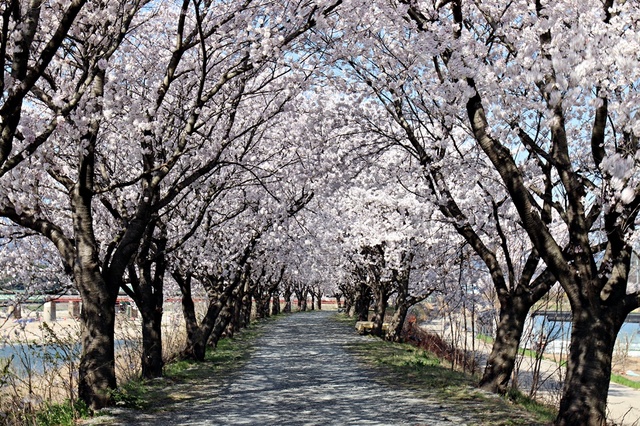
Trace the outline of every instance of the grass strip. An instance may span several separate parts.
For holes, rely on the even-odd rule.
[[[165,365],[163,377],[151,380],[134,380],[121,385],[112,395],[117,406],[147,411],[162,410],[170,410],[173,403],[197,398],[202,396],[198,391],[202,384],[221,380],[239,372],[252,353],[256,339],[260,336],[266,324],[278,317],[271,317],[254,323],[247,328],[236,333],[233,338],[224,338],[219,341],[216,348],[208,348],[203,362],[188,360],[177,360]]]
[[[466,423],[477,425],[546,425],[551,423],[557,414],[554,408],[535,402],[518,392],[502,397],[478,390],[475,386],[477,379],[470,374],[456,371],[432,354],[410,345],[387,342],[377,338],[370,337],[349,345],[348,349],[362,362],[379,371],[377,378],[388,386],[396,386],[413,391],[415,395],[433,401],[451,412],[464,417]],[[338,319],[346,324],[348,320]]]

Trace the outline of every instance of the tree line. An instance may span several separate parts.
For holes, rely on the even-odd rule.
[[[499,300],[494,345],[479,386],[492,392],[505,393],[529,310],[558,282],[567,295],[572,313],[571,349],[557,424],[604,424],[615,337],[628,313],[640,306],[639,290],[629,283],[630,259],[637,241],[638,186],[637,89],[638,6],[632,2],[608,0],[591,4],[533,2],[395,1],[390,2],[330,1],[270,2],[254,1],[12,1],[2,3],[0,106],[0,203],[3,265],[12,277],[44,267],[68,277],[83,299],[83,331],[79,394],[94,409],[110,404],[108,389],[114,388],[114,303],[121,288],[134,299],[143,317],[144,377],[161,375],[160,327],[164,294],[181,293],[188,340],[184,355],[199,360],[207,343],[243,324],[253,299],[264,314],[268,298],[303,287],[298,295],[341,292],[349,309],[364,318],[373,303],[374,334],[379,334],[390,297],[395,295],[396,314],[387,337],[397,341],[408,308],[436,290],[462,246],[471,248],[478,277],[486,278]],[[210,301],[203,319],[195,316],[192,297],[197,286]]]

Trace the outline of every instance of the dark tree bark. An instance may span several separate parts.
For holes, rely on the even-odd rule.
[[[413,296],[410,294],[409,283],[411,267],[413,256],[413,252],[404,252],[402,257],[400,270],[392,269],[392,281],[394,284],[396,295],[395,311],[384,339],[391,341],[398,342],[402,341],[402,334],[406,317],[410,308],[416,304],[424,300],[436,290],[429,288],[422,289],[422,294]]]
[[[371,330],[371,335],[379,337],[382,337],[383,333],[383,325],[390,295],[389,283],[378,283],[373,291],[374,306],[374,310],[371,321],[374,323]]]
[[[285,287],[283,296],[285,304],[282,310],[283,313],[291,313],[292,311],[292,300],[291,302],[292,293],[291,284],[287,283]]]
[[[219,314],[216,320],[216,322],[209,339],[209,344],[215,348],[223,334],[228,328],[233,319],[235,311],[238,307],[235,297],[231,297],[227,299],[227,300]]]
[[[563,387],[563,395],[560,403],[559,414],[556,424],[565,426],[574,425],[594,425],[603,426],[607,424],[605,414],[611,371],[611,365],[616,336],[627,314],[615,309],[596,309],[582,308],[574,311],[567,373]]]
[[[166,269],[166,261],[165,250],[167,242],[164,226],[156,227],[157,220],[150,222],[142,242],[135,264],[129,265],[129,275],[131,288],[125,285],[121,287],[134,301],[141,315],[142,321],[142,357],[141,361],[142,377],[146,379],[161,377],[164,364],[162,352],[162,325],[164,276]],[[154,239],[154,233],[156,229],[160,229],[160,235]]]
[[[358,283],[356,288],[354,306],[354,315],[357,317],[358,321],[367,321],[369,314],[369,310],[371,303],[371,288],[364,283]]]
[[[271,310],[271,314],[275,316],[275,315],[279,315],[281,312],[280,299],[280,295],[278,290],[275,290],[271,295],[272,305]]]
[[[192,296],[191,289],[192,276],[188,274],[185,276],[174,270],[173,276],[180,288],[182,295],[182,304],[187,332],[187,340],[181,354],[182,359],[189,359],[202,362],[205,358],[207,343],[210,337],[220,313],[235,289],[236,285],[232,284],[223,289],[217,282],[217,292],[213,289],[207,289],[209,304],[206,312],[199,325],[195,312],[195,307]]]
[[[118,292],[109,287],[100,275],[97,264],[93,268],[78,261],[75,268],[74,277],[83,302],[81,314],[82,331],[81,335],[82,347],[79,369],[79,397],[92,408],[98,409],[109,405],[111,400],[110,390],[116,389],[114,342],[115,320],[115,304]]]

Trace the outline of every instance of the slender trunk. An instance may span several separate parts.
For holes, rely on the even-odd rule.
[[[240,319],[241,311],[240,307],[242,302],[243,293],[243,289],[241,286],[236,293],[232,296],[233,304],[233,311],[230,319],[225,330],[225,334],[229,337],[233,337],[235,333],[240,327]]]
[[[341,294],[337,293],[335,295],[337,306],[338,309],[340,309],[342,308],[341,303],[341,298],[342,298]]]
[[[267,318],[270,316],[270,312],[271,298],[269,294],[267,294],[262,298],[261,303],[260,310],[262,314],[262,318]]]
[[[162,329],[161,325],[162,319],[162,306],[159,310],[156,306],[151,306],[151,310],[145,305],[146,309],[139,309],[142,317],[142,360],[141,364],[142,370],[142,377],[146,379],[158,378],[162,376],[163,363],[162,352]]]
[[[130,276],[133,284],[138,284],[138,292],[131,292],[134,300],[141,314],[142,320],[142,354],[141,365],[143,378],[150,379],[161,377],[164,364],[162,356],[162,327],[164,275],[166,268],[166,260],[164,251],[166,244],[166,237],[160,238],[156,241],[154,254],[155,264],[155,273],[152,275],[152,267],[154,263],[149,257],[149,245],[155,226],[151,226],[148,234],[141,247],[140,254],[144,256],[138,263],[138,268],[141,272],[139,280],[132,279],[135,271],[131,271]]]
[[[610,381],[612,356],[616,337],[625,317],[614,309],[606,310],[601,309],[593,313],[589,308],[572,306],[573,314],[571,338],[571,348],[567,365],[567,374],[565,379],[562,398],[560,402],[559,413],[554,425],[561,426],[579,425],[594,426],[606,426],[606,404]]]
[[[343,306],[343,309],[347,316],[352,317],[355,315],[355,306],[354,299],[353,295],[346,295],[345,293],[345,298]]]
[[[180,288],[182,295],[182,306],[186,329],[186,343],[181,355],[185,359],[203,359],[205,350],[201,335],[201,331],[198,325],[197,318],[195,312],[195,307],[191,293],[191,276],[182,277],[178,273],[174,273],[173,275]]]
[[[485,390],[496,393],[502,394],[506,393],[508,383],[513,371],[518,349],[523,332],[526,318],[530,308],[529,304],[525,304],[520,298],[512,297],[509,303],[502,306],[500,310],[499,321],[491,353],[488,359],[482,379],[480,380],[479,387]]]
[[[307,310],[307,296],[305,293],[302,297],[300,304],[300,309],[302,312],[306,312]]]
[[[320,310],[322,309],[322,293],[320,290],[317,294],[316,302],[317,306],[317,309]]]
[[[302,311],[302,302],[303,296],[302,298],[302,293],[296,290],[295,292],[297,300],[297,310],[298,312]]]
[[[210,299],[208,309],[199,325],[195,313],[195,308],[191,292],[191,276],[183,277],[178,273],[174,273],[174,277],[180,288],[182,295],[182,304],[187,333],[187,340],[181,354],[184,359],[191,359],[197,361],[203,361],[206,353],[206,346],[218,316],[222,308],[226,301],[230,296],[233,290],[231,286],[227,287],[217,298]]]
[[[284,293],[284,297],[285,305],[282,310],[283,313],[291,313],[292,311],[292,300],[291,302],[292,292],[288,285],[285,289]]]
[[[239,329],[246,328],[250,324],[251,320],[251,313],[253,305],[252,296],[250,291],[250,287],[248,281],[245,285],[245,291],[244,289],[242,300],[239,308],[241,312],[240,318]]]

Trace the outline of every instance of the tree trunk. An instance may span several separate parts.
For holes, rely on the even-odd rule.
[[[341,301],[342,295],[338,293],[335,294],[335,296],[338,310],[342,308]]]
[[[291,290],[289,286],[285,287],[284,296],[285,305],[282,310],[283,313],[291,313],[292,311],[292,303],[291,298],[292,294]]]
[[[373,324],[371,332],[371,335],[379,337],[382,337],[382,330],[387,307],[388,305],[388,299],[389,297],[388,292],[384,284],[379,283],[378,286],[377,291],[375,291],[375,298],[374,313],[372,319]]]
[[[271,311],[272,315],[276,315],[280,314],[281,309],[280,306],[280,295],[276,292],[272,294],[272,306]]]
[[[235,303],[236,298],[232,297],[227,299],[225,305],[220,312],[216,320],[216,322],[209,339],[209,343],[214,347],[217,347],[217,344],[222,336],[224,332],[232,321],[235,311],[238,307]]]
[[[573,314],[571,338],[571,348],[567,365],[567,370],[559,412],[555,425],[560,426],[580,425],[593,426],[606,426],[606,404],[610,381],[612,356],[616,337],[626,315],[622,315],[614,310],[607,310],[601,309],[597,312],[591,312],[588,308],[573,306]]]
[[[385,337],[386,340],[396,342],[400,342],[402,339],[402,333],[406,316],[411,305],[408,303],[399,301],[397,304],[395,313],[394,314]]]
[[[354,310],[354,315],[356,315],[359,321],[367,321],[369,314],[369,308],[371,301],[371,289],[364,283],[358,284],[357,292],[355,297]]]
[[[161,377],[164,364],[162,356],[162,328],[164,276],[166,269],[166,259],[164,250],[166,246],[166,234],[163,226],[156,228],[156,223],[150,223],[141,244],[140,251],[137,258],[137,272],[133,264],[129,268],[129,277],[131,282],[132,292],[125,285],[123,288],[135,302],[140,312],[142,319],[142,357],[141,362],[143,379],[151,379]],[[154,240],[153,235],[155,229],[161,229],[162,236]],[[155,242],[153,254],[151,254],[152,241]]]
[[[162,319],[162,308],[158,309],[152,307],[152,309],[139,309],[142,317],[142,359],[141,363],[142,371],[142,377],[145,379],[157,378],[162,376],[163,363],[162,350],[162,329],[161,325]]]
[[[500,310],[499,319],[496,334],[491,353],[488,359],[483,376],[480,381],[479,387],[488,391],[501,394],[505,394],[507,390],[507,386],[513,371],[518,349],[523,332],[526,318],[530,308],[529,304],[524,304],[518,297],[512,297],[509,304],[504,304]]]
[[[307,303],[308,305],[307,298],[307,294],[305,293],[302,297],[301,301],[300,302],[300,311],[305,312],[307,311]]]
[[[250,324],[251,320],[251,315],[253,303],[251,293],[249,288],[249,284],[247,282],[245,289],[243,293],[242,301],[239,308],[241,312],[240,319],[239,329],[246,328]]]
[[[92,409],[96,410],[108,406],[112,400],[110,391],[116,388],[114,345],[115,319],[115,304],[117,296],[117,291],[108,291],[105,284],[97,269],[76,274],[76,279],[80,278],[79,288],[83,301],[81,316],[82,330],[81,334],[82,348],[79,369],[79,397]]]
[[[216,298],[212,299],[213,295],[209,295],[210,299],[208,309],[199,325],[195,313],[195,308],[191,292],[191,276],[183,277],[175,271],[173,275],[180,288],[182,295],[182,303],[183,311],[187,333],[187,340],[181,354],[182,358],[198,361],[204,361],[206,353],[206,347],[219,314],[227,300],[231,295],[233,291],[233,287],[229,286],[220,294]]]

